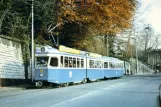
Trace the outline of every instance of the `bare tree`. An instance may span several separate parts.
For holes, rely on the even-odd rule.
[[[147,63],[149,54],[150,51],[155,50],[159,47],[159,35],[154,31],[150,25],[145,26],[147,25],[145,25],[143,29],[142,28],[141,36],[138,37],[138,46],[142,54],[140,57],[140,58],[143,62]]]

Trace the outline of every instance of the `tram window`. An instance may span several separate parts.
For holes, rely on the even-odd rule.
[[[50,65],[54,67],[57,67],[58,65],[58,58],[51,57]]]
[[[65,57],[64,62],[64,66],[67,67],[68,67],[68,57]]]
[[[36,65],[39,66],[47,66],[48,64],[48,57],[37,57],[36,60]]]
[[[123,68],[123,64],[121,62],[120,67],[121,68]]]
[[[104,62],[104,68],[108,68],[108,62]]]
[[[115,63],[115,68],[120,68],[120,64],[119,63]]]
[[[117,68],[117,63],[112,63],[112,68]]]
[[[97,68],[101,68],[101,62],[99,61],[95,61],[94,65],[96,65],[93,67]]]
[[[121,68],[121,64],[120,63],[116,63],[116,68]]]
[[[104,68],[104,62],[100,63],[102,64],[102,68]]]
[[[89,63],[90,68],[92,68],[92,60],[90,60]]]
[[[118,64],[116,62],[114,65],[115,68],[118,68]]]
[[[73,68],[76,68],[76,58],[73,58]]]
[[[117,68],[122,68],[123,67],[121,63],[117,63]]]
[[[98,61],[95,61],[94,64],[94,68],[98,68]]]
[[[77,58],[77,68],[80,68],[80,58]]]
[[[72,68],[73,66],[72,57],[69,57],[69,67]]]
[[[110,62],[109,66],[110,68],[114,68],[114,65]]]
[[[63,59],[64,61],[63,56],[61,56],[61,65],[59,66],[64,67],[64,65],[63,61]]]
[[[94,68],[94,60],[90,60],[90,68]]]
[[[84,66],[84,59],[81,59],[81,68],[85,67]]]
[[[123,63],[120,63],[120,68],[123,68]]]
[[[119,66],[120,65],[119,67],[122,68],[123,66],[120,62]]]
[[[101,61],[98,61],[98,67],[101,68],[102,68],[102,66]]]
[[[116,68],[116,64],[114,63],[112,63],[112,68]]]
[[[119,68],[119,67],[118,63],[115,63],[115,68]]]

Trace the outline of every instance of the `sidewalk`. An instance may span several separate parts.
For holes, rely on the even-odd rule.
[[[155,76],[153,77],[161,76],[161,72],[157,73],[149,74],[137,74],[129,75],[125,75],[126,77],[130,76],[128,77],[134,77],[139,76],[143,77],[146,76],[144,77],[149,76],[153,76],[151,77]]]
[[[1,87],[0,85],[0,94],[1,92],[5,92],[18,91],[27,89],[31,89],[35,88],[35,85],[31,84],[22,84],[24,85],[11,86],[5,86]]]
[[[10,92],[14,91],[23,90],[25,88],[21,87],[0,87],[0,93],[5,92]]]

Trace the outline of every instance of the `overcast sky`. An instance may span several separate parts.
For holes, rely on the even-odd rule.
[[[143,10],[146,9],[146,14],[144,16],[148,23],[149,22],[157,32],[161,34],[161,0],[140,0],[142,4],[143,5],[141,5]]]

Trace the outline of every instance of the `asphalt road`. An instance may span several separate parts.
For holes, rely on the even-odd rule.
[[[58,88],[32,89],[18,90],[14,91],[0,92],[0,107],[160,107],[159,99],[158,94],[159,96],[159,86],[161,83],[161,75],[150,75],[146,76],[138,76],[124,77],[120,79],[104,80],[106,81],[94,82],[85,84],[77,85],[73,85],[68,87]]]

